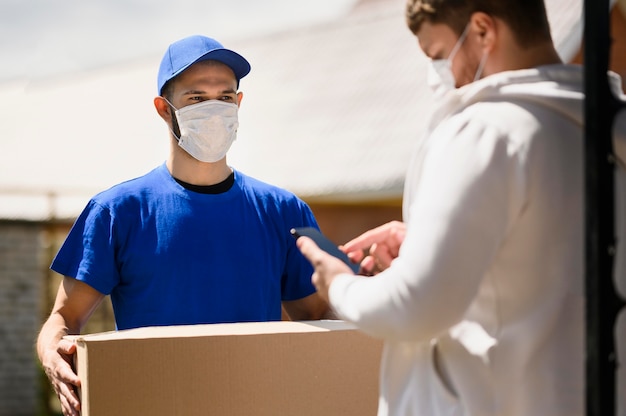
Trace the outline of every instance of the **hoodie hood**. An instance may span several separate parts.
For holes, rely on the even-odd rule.
[[[584,128],[584,76],[583,67],[579,65],[564,65],[558,64],[523,70],[507,71],[492,75],[452,91],[442,98],[441,106],[436,110],[430,124],[431,128],[435,126],[449,115],[456,113],[477,102],[494,100],[523,101],[536,103],[559,113]],[[614,152],[623,165],[626,165],[626,110],[622,109],[616,116],[614,123]],[[609,71],[609,85],[611,90],[616,98],[626,104],[626,97],[622,91],[620,76]]]

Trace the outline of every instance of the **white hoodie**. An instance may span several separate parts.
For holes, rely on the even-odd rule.
[[[584,232],[583,75],[581,66],[557,65],[496,74],[449,93],[431,121],[428,133],[417,149],[406,179],[403,208],[407,231],[400,253],[389,269],[370,279],[341,274],[330,287],[330,301],[340,317],[357,325],[362,331],[385,340],[381,371],[379,415],[445,415],[484,416],[584,415]],[[614,91],[621,93],[619,79],[612,79]],[[616,147],[626,161],[626,150],[621,143]]]

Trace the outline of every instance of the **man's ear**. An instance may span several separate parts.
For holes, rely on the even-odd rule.
[[[168,123],[170,123],[172,119],[172,111],[171,107],[165,99],[165,98],[161,96],[154,97],[154,105],[157,112],[162,119]]]
[[[497,39],[498,31],[497,23],[493,17],[483,12],[474,12],[470,18],[471,32],[477,42],[485,52],[491,52],[495,45]]]
[[[237,103],[238,107],[240,107],[242,99],[243,99],[243,94],[242,92],[238,92],[237,95]]]

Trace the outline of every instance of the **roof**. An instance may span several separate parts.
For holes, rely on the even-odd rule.
[[[306,198],[322,198],[336,201],[359,200],[401,195],[405,170],[414,144],[428,119],[431,94],[425,83],[420,82],[417,76],[427,60],[419,51],[417,42],[404,24],[401,1],[372,2],[370,7],[357,7],[355,13],[335,22],[301,31],[246,42],[239,45],[253,63],[255,83],[243,84],[244,98],[241,112],[242,122],[240,128],[241,137],[230,160],[253,175],[285,187]],[[255,126],[257,131],[246,130],[249,125]]]
[[[252,63],[252,72],[241,83],[244,99],[241,105],[238,138],[228,155],[230,165],[248,174],[291,190],[309,201],[360,202],[401,197],[405,171],[413,148],[425,126],[431,107],[431,96],[423,78],[427,62],[404,22],[403,12],[404,0],[361,0],[350,13],[331,22],[250,39],[223,41],[226,46],[243,54]],[[142,174],[164,161],[167,154],[168,130],[153,108],[156,73],[161,56],[155,56],[150,59],[28,83],[13,83],[0,86],[0,110],[4,133],[0,141],[0,218],[43,219],[54,217],[71,218],[78,214],[91,195],[116,183]],[[568,60],[577,49],[582,1],[548,0],[548,9],[556,44]]]

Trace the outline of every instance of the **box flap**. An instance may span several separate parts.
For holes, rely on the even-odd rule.
[[[314,321],[288,321],[254,322],[214,324],[183,325],[177,326],[162,326],[146,327],[92,334],[67,336],[66,338],[77,342],[92,342],[128,339],[151,339],[178,338],[214,336],[250,335],[331,331],[346,330],[352,330],[356,329],[353,324],[339,320],[318,320]]]

